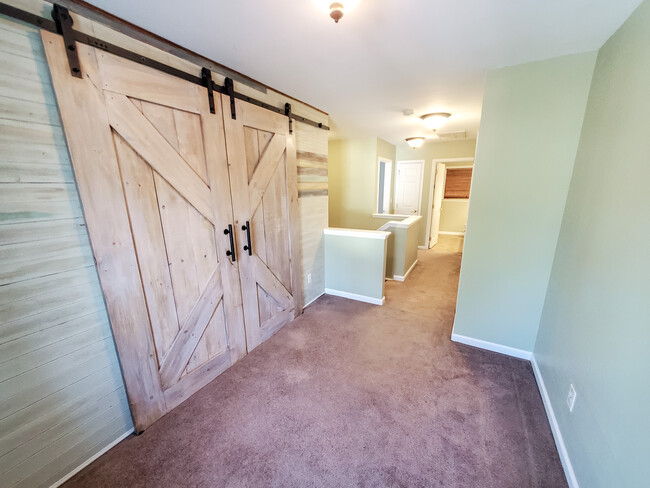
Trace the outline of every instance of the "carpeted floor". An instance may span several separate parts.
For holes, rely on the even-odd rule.
[[[128,438],[70,480],[65,487],[443,487],[484,488],[567,487],[530,363],[450,342],[461,253],[420,250],[420,261],[405,283],[387,282],[385,306],[381,307],[329,296],[320,298],[299,318],[137,438]]]

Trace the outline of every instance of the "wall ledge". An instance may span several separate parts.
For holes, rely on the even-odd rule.
[[[534,374],[542,399],[551,429],[567,481],[570,488],[580,488],[561,433],[560,428],[558,423],[540,370],[533,353],[531,360]]]
[[[356,229],[334,228],[327,228],[323,231],[325,235],[330,235],[350,237],[370,238],[375,239],[379,239],[386,240],[390,234],[390,232]]]
[[[373,213],[372,216],[373,218],[384,219],[403,219],[411,217],[411,215],[393,214],[383,214]]]
[[[373,304],[378,305],[383,305],[385,301],[385,295],[381,299],[373,297],[356,294],[327,288],[325,290],[326,294],[359,301]]]
[[[531,360],[533,356],[532,352],[503,345],[470,337],[457,334],[452,332],[451,339],[452,341],[490,351],[495,352],[517,358],[527,360]]]

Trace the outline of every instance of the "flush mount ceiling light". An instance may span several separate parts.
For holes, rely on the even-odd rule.
[[[339,2],[335,2],[330,5],[329,10],[330,8],[330,17],[336,22],[334,23],[338,23],[341,18],[343,17],[344,13],[344,5]]]
[[[405,139],[409,146],[414,149],[420,147],[424,143],[425,139],[424,137],[411,137]]]
[[[426,126],[430,129],[435,131],[443,126],[451,115],[450,113],[438,112],[436,113],[430,113],[422,116],[421,118],[424,122]]]

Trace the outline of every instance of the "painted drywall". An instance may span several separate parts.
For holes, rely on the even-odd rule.
[[[627,487],[634,488],[647,486],[650,478],[650,380],[650,222],[648,212],[650,208],[650,139],[647,134],[650,104],[650,2],[646,0],[599,52],[570,187],[534,352],[579,485],[584,488]],[[577,395],[574,411],[570,414],[565,401],[571,382],[576,387]]]
[[[440,219],[440,226],[439,230],[445,232],[465,232],[468,214],[469,204],[469,199],[443,199],[441,208]]]
[[[385,238],[381,238],[337,235],[325,235],[325,288],[331,290],[381,300],[384,295],[385,259],[387,242]]]
[[[397,219],[386,223],[379,229],[391,233],[387,241],[386,262],[386,278],[392,279],[395,277],[404,277],[414,263],[417,259],[418,243],[419,234],[423,219],[419,216],[414,216],[404,219]]]
[[[373,137],[363,138],[330,140],[329,146],[329,224],[333,227],[374,230],[380,227],[385,221],[374,219],[371,215],[377,211],[377,184],[378,158],[382,157],[395,161],[395,146],[384,141]]]
[[[477,149],[454,326],[455,334],[532,352],[535,341],[575,157],[596,57],[596,52],[568,56],[490,71],[487,78],[480,134]]]
[[[425,160],[425,165],[423,179],[423,189],[421,199],[421,203],[423,222],[420,228],[420,232],[418,241],[420,246],[427,246],[426,225],[427,220],[430,219],[430,211],[429,207],[430,195],[429,191],[431,182],[433,162],[434,159],[441,159],[470,158],[475,156],[476,140],[467,140],[443,142],[428,142],[419,148],[415,149],[410,148],[407,144],[397,146],[396,156],[397,160]],[[463,165],[471,164],[466,161]]]

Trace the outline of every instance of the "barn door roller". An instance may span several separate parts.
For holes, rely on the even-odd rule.
[[[57,4],[53,4],[52,17],[56,24],[57,33],[61,34],[63,37],[67,55],[68,61],[72,75],[78,78],[82,78],[81,67],[76,47],[74,32],[72,28],[73,20],[69,14],[68,9]]]
[[[7,4],[0,2],[0,14],[28,23],[44,30],[62,35],[64,41],[72,75],[82,79],[81,68],[75,43],[82,43],[142,65],[147,66],[168,74],[207,88],[210,105],[210,110],[213,114],[214,100],[213,92],[224,94],[230,97],[231,113],[232,118],[236,119],[235,100],[238,99],[289,117],[291,132],[293,120],[326,130],[330,130],[328,126],[293,113],[289,103],[282,107],[277,107],[253,98],[235,91],[232,78],[225,78],[224,86],[218,85],[212,80],[210,71],[205,68],[201,68],[201,77],[184,71],[156,60],[128,50],[72,28],[73,20],[67,8],[54,3],[52,14],[54,21],[37,15]],[[212,86],[212,96],[209,90]]]

